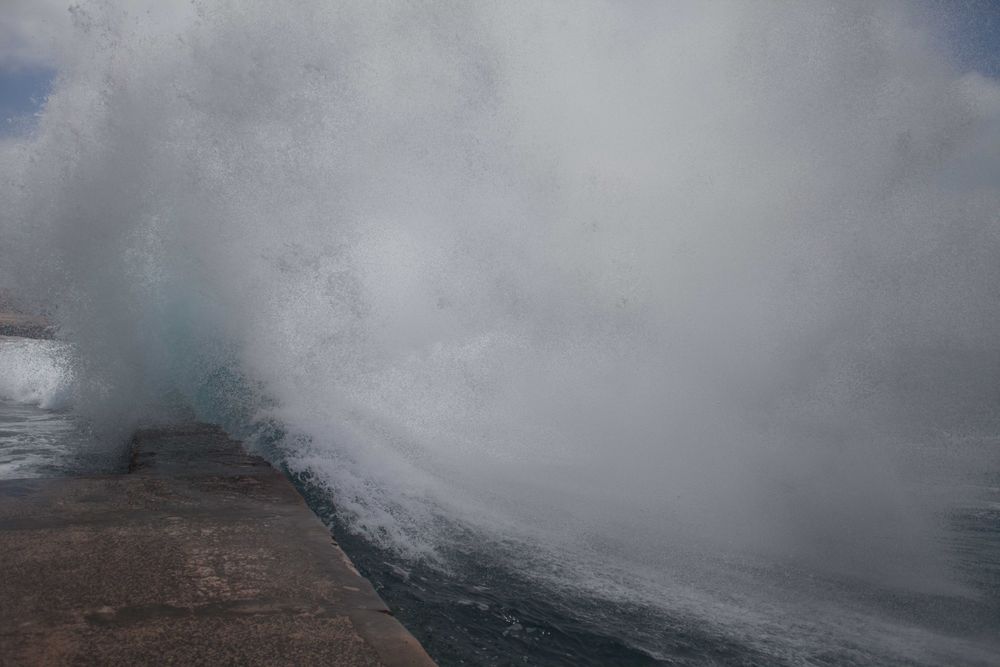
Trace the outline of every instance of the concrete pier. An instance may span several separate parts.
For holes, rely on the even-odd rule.
[[[183,427],[138,432],[130,473],[103,477],[0,481],[0,664],[5,665],[433,665],[416,640],[396,621],[367,580],[361,577],[288,480],[262,459],[250,456],[214,426],[194,425]]]

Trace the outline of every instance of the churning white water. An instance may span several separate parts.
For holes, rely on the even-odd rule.
[[[53,308],[63,337],[73,341],[74,406],[99,429],[120,434],[183,403],[239,432],[267,423],[285,463],[331,495],[341,521],[366,539],[408,558],[440,559],[465,530],[521,555],[525,571],[558,586],[699,614],[767,643],[803,609],[721,564],[776,563],[920,594],[970,596],[947,546],[947,512],[976,495],[971,473],[995,470],[1000,368],[1000,83],[959,67],[913,6],[894,3],[499,3],[241,2],[79,3],[54,88],[31,135],[0,140],[0,213],[3,281]],[[840,633],[889,637],[889,649],[917,660],[927,647],[900,630],[839,618],[803,630],[775,655],[793,656]]]
[[[53,476],[106,470],[109,462],[105,451],[97,450],[86,425],[67,410],[73,391],[74,380],[71,362],[71,350],[66,344],[54,341],[25,339],[0,336],[0,479]]]
[[[66,408],[73,391],[74,379],[72,369],[71,349],[65,344],[55,341],[0,336],[0,399],[16,403],[34,405],[44,409],[55,410]]]

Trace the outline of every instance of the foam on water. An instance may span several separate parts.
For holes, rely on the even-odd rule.
[[[69,474],[103,473],[115,469],[120,463],[112,458],[121,453],[119,447],[100,446],[87,423],[71,412],[77,387],[74,377],[71,345],[58,341],[0,337],[0,479],[61,476]]]
[[[0,337],[0,400],[33,405],[49,410],[59,410],[69,407],[74,384],[69,348],[64,342]]]
[[[898,4],[600,3],[302,3],[293,8],[252,0],[241,2],[156,2],[126,11],[101,1],[75,5],[68,54],[33,135],[0,142],[4,278],[25,295],[51,304],[63,337],[73,341],[74,406],[99,429],[123,435],[139,420],[164,417],[182,403],[244,435],[258,433],[285,463],[333,499],[343,525],[393,553],[444,561],[462,535],[501,546],[552,585],[686,609],[735,628],[751,604],[726,614],[728,569],[708,562],[778,563],[910,592],[962,596],[942,518],[968,489],[967,474],[996,464],[994,449],[966,446],[995,432],[999,349],[1000,86],[991,78],[959,70],[915,6]],[[759,603],[757,631],[795,608],[765,602],[759,578],[745,577],[739,594]],[[822,645],[824,628],[801,636]]]

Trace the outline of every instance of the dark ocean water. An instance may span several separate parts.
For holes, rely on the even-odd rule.
[[[711,566],[734,585],[731,601],[738,614],[774,616],[773,622],[747,624],[672,609],[662,604],[595,597],[579,588],[552,584],[567,577],[558,572],[548,581],[530,577],[519,566],[518,547],[494,543],[484,536],[455,531],[454,547],[444,556],[445,566],[408,562],[358,536],[341,523],[326,494],[301,476],[293,478],[313,509],[329,524],[337,540],[408,628],[442,665],[920,665],[954,664],[989,665],[1000,662],[1000,475],[990,473],[980,476],[980,504],[955,509],[947,532],[957,588],[951,591],[919,593],[804,569],[791,562],[765,562],[751,557],[721,559]]]

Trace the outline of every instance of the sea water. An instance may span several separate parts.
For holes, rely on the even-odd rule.
[[[108,448],[97,445],[86,422],[75,414],[68,403],[73,374],[69,369],[67,346],[59,342],[0,336],[0,479],[13,479],[33,477],[56,477],[81,474],[95,474],[114,471],[117,465],[108,457]]]
[[[1000,390],[1000,261],[1000,84],[961,63],[929,7],[919,3],[389,3],[151,2],[133,6],[98,0],[74,5],[52,91],[30,132],[0,140],[3,281],[27,300],[45,304],[67,344],[72,383],[48,409],[69,408],[100,441],[119,448],[136,424],[187,412],[222,425],[289,472],[420,640],[444,663],[637,662],[989,664],[998,654],[996,503]]]

